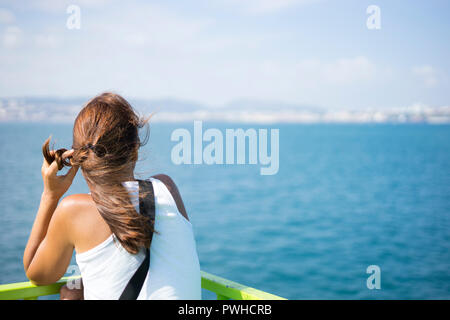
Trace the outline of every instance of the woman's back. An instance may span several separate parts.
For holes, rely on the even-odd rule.
[[[141,291],[138,299],[201,299],[201,282],[200,269],[192,225],[179,211],[171,193],[163,182],[151,177],[155,198],[155,231],[150,249],[150,269]],[[76,255],[76,260],[79,267],[83,281],[85,299],[118,299],[129,280],[144,259],[144,250],[135,255],[131,254],[120,245],[115,236],[111,235],[103,242],[93,248]],[[123,183],[130,193],[139,193],[139,186],[137,180]],[[137,211],[139,212],[139,203],[134,203]]]

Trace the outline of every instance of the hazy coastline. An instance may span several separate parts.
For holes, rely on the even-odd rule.
[[[142,114],[155,113],[154,121],[167,123],[186,122],[197,120],[242,123],[413,123],[450,124],[450,106],[430,106],[419,104],[403,107],[379,109],[372,108],[350,109],[329,109],[299,105],[287,105],[283,103],[266,103],[255,101],[237,101],[221,107],[209,107],[193,102],[187,102],[182,100],[163,99],[159,100],[140,100],[133,103],[134,107]],[[71,123],[87,99],[30,98],[0,98],[0,122],[56,122]]]

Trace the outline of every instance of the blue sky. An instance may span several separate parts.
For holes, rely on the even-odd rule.
[[[196,101],[211,106],[220,106],[239,99],[250,99],[300,104],[329,108],[380,108],[405,107],[417,104],[433,106],[449,105],[450,97],[450,32],[450,1],[398,1],[261,0],[137,1],[80,0],[10,1],[0,1],[0,97],[23,96],[91,96],[106,90],[112,90],[131,98],[172,98]],[[71,4],[79,5],[81,12],[81,29],[68,30],[66,8]],[[377,5],[381,11],[381,30],[369,30],[366,26],[368,5]]]

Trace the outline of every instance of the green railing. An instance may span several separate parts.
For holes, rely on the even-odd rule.
[[[237,300],[285,300],[284,298],[249,287],[208,273],[201,271],[201,287],[216,294],[217,300],[226,300],[230,299]],[[76,279],[80,276],[74,276],[70,277],[65,277],[53,284],[42,286],[36,286],[29,282],[25,282],[6,284],[0,285],[0,300],[15,300],[19,299],[34,300],[41,296],[52,295],[59,294],[60,289],[67,281]]]

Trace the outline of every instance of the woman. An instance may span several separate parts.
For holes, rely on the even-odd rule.
[[[150,266],[137,299],[201,299],[200,270],[193,231],[177,188],[173,181],[167,175],[157,175],[150,178],[154,196],[141,192],[138,181],[134,177],[134,170],[141,144],[138,132],[148,121],[139,119],[128,102],[117,94],[104,93],[88,102],[76,118],[73,129],[73,145],[71,150],[49,151],[49,138],[43,145],[44,158],[42,169],[44,187],[38,212],[24,253],[23,262],[27,277],[38,285],[50,284],[58,280],[65,274],[74,250],[83,281],[84,299],[118,299],[130,280],[145,258],[146,248],[150,248]],[[91,194],[77,194],[68,196],[58,203],[71,184],[80,166]],[[154,200],[154,221],[139,212],[141,203]],[[81,293],[65,288],[61,292],[61,298],[82,298]],[[57,172],[64,166],[71,166],[66,175],[57,176]]]

